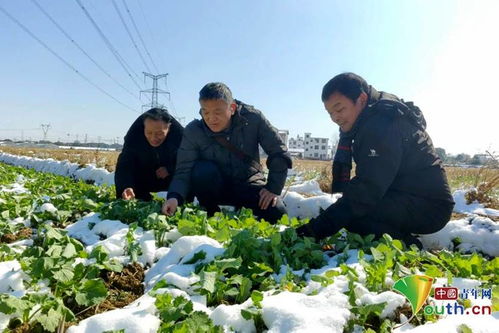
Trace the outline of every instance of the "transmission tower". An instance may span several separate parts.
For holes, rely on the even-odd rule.
[[[158,88],[158,80],[162,78],[165,78],[165,82],[166,82],[166,78],[168,74],[164,74],[154,75],[144,72],[143,71],[144,77],[144,82],[146,78],[146,77],[150,77],[153,81],[153,88],[151,89],[145,90],[141,90],[140,93],[150,93],[152,94],[151,99],[151,103],[142,105],[142,108],[154,108],[159,107],[164,108],[164,105],[158,104],[158,94],[168,94],[170,97],[170,93],[166,91],[162,90]]]
[[[43,139],[45,142],[47,139],[47,135],[48,131],[51,126],[50,124],[41,124],[41,127],[44,134]]]

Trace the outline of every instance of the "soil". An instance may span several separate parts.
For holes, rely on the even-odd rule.
[[[5,234],[0,237],[0,242],[3,243],[8,243],[6,244],[12,243],[16,241],[24,239],[28,239],[32,237],[32,229],[30,228],[23,228],[14,234],[10,233]]]
[[[66,323],[65,328],[66,329],[80,321],[96,314],[105,312],[116,309],[122,308],[136,300],[144,294],[144,288],[143,281],[145,276],[143,267],[137,263],[131,263],[123,268],[122,272],[102,271],[101,273],[101,277],[104,281],[108,290],[108,296],[103,302],[95,306],[87,308],[80,306],[75,303],[71,304],[65,304],[75,313],[77,320],[74,322]]]

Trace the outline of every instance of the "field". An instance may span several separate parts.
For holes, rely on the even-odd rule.
[[[111,172],[114,171],[119,152],[111,151],[74,149],[53,149],[0,146],[0,152],[44,159],[50,158],[61,161],[67,160],[71,162],[79,164],[83,166],[92,164],[98,167],[104,168]],[[499,169],[477,168],[445,167],[452,191],[461,188],[475,187],[484,182],[489,183],[489,188],[485,189],[496,196],[499,195]],[[317,179],[323,191],[330,192],[331,176],[331,161],[305,160],[295,159],[293,169],[301,173],[305,180],[312,179]],[[495,208],[499,208],[498,203],[493,201],[488,204]],[[264,160],[261,165],[265,165]]]
[[[275,226],[256,220],[247,209],[237,213],[227,211],[210,219],[197,206],[188,206],[171,218],[158,214],[161,201],[145,202],[114,200],[113,186],[97,185],[0,163],[0,330],[19,332],[185,332],[219,332],[223,330],[243,332],[286,332],[315,331],[342,332],[389,332],[408,321],[406,328],[424,328],[428,331],[442,330],[450,325],[462,331],[484,332],[496,323],[495,315],[461,316],[443,315],[428,311],[440,304],[431,297],[424,303],[425,310],[415,311],[414,304],[393,289],[397,280],[423,274],[433,279],[433,287],[448,285],[479,290],[482,294],[481,300],[459,299],[459,306],[469,310],[479,306],[486,312],[499,311],[499,260],[497,256],[497,223],[486,217],[465,215],[445,232],[421,238],[427,249],[421,252],[387,236],[379,240],[348,233],[338,234],[321,241],[297,236],[293,229],[307,221],[285,217]],[[492,197],[489,207],[496,207],[498,170],[448,168],[447,172],[453,188],[474,186],[490,181],[474,195],[480,198]],[[112,168],[117,153],[64,150],[31,152],[45,158],[68,159],[83,165],[98,160]],[[330,179],[330,162],[296,161],[294,169],[302,180],[317,178],[325,185]],[[319,205],[312,196],[300,199],[299,205]]]

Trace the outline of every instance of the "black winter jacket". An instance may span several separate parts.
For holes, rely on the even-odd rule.
[[[356,174],[347,185],[342,197],[322,213],[307,226],[316,236],[321,237],[328,234],[327,229],[335,225],[347,225],[349,221],[368,215],[388,191],[396,191],[425,199],[445,202],[446,207],[454,203],[441,161],[436,153],[431,140],[425,129],[426,123],[421,113],[418,118],[410,112],[401,112],[404,106],[396,96],[386,93],[377,91],[371,88],[367,107],[362,111],[352,129],[355,133],[353,137],[352,153],[356,166]]]
[[[224,147],[213,138],[221,134],[234,146],[249,156],[259,164],[260,160],[258,147],[261,146],[268,156],[266,164],[269,170],[268,180],[265,186],[271,193],[280,194],[283,188],[287,175],[287,169],[292,167],[292,162],[285,145],[279,135],[277,129],[273,127],[260,111],[251,106],[236,100],[237,109],[231,120],[231,126],[226,130],[219,133],[212,132],[202,120],[195,119],[186,126],[178,155],[178,159],[174,178],[171,184],[168,198],[177,198],[181,203],[189,192],[191,187],[190,181],[192,168],[197,160],[205,160],[214,161],[218,166],[223,176],[233,184],[265,184],[265,178],[261,169],[239,158],[235,154]]]
[[[117,198],[121,198],[122,191],[129,187],[133,188],[138,199],[149,200],[150,198],[149,192],[163,191],[167,190],[171,181],[175,168],[177,156],[177,151],[180,145],[183,132],[183,128],[178,121],[172,118],[168,135],[163,143],[158,147],[153,147],[148,143],[144,134],[143,115],[137,118],[128,131],[124,139],[124,144],[123,149],[118,158],[115,174],[115,182]],[[156,177],[156,169],[165,166],[170,175],[164,179],[160,179]]]

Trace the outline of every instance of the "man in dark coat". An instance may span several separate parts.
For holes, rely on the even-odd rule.
[[[174,213],[178,205],[184,201],[187,194],[191,189],[210,216],[220,210],[218,205],[230,205],[253,209],[256,216],[274,223],[286,212],[279,196],[283,188],[287,175],[287,169],[291,167],[292,163],[286,147],[275,128],[267,120],[260,111],[251,106],[233,99],[230,89],[224,83],[209,83],[201,89],[199,99],[201,120],[194,120],[186,126],[178,155],[177,167],[168,195],[168,199],[163,206],[163,212],[170,215]],[[269,170],[267,183],[261,168],[259,154],[259,144],[268,155],[266,163]]]
[[[299,234],[321,238],[334,234],[342,228],[364,235],[373,234],[378,237],[387,233],[410,244],[422,245],[413,234],[424,234],[433,233],[443,228],[449,220],[454,204],[442,164],[425,129],[426,123],[421,111],[410,102],[405,102],[394,95],[377,91],[358,75],[351,73],[344,73],[333,78],[323,87],[322,100],[332,120],[340,126],[340,138],[333,164],[333,193],[342,192],[343,196],[309,223],[297,229]],[[352,156],[356,164],[355,178],[350,179]]]
[[[170,185],[176,162],[177,152],[182,137],[183,127],[165,109],[153,108],[139,116],[129,129],[125,137],[123,149],[118,158],[115,174],[116,197],[127,200],[135,198],[147,201],[152,199],[150,192],[166,191]]]

